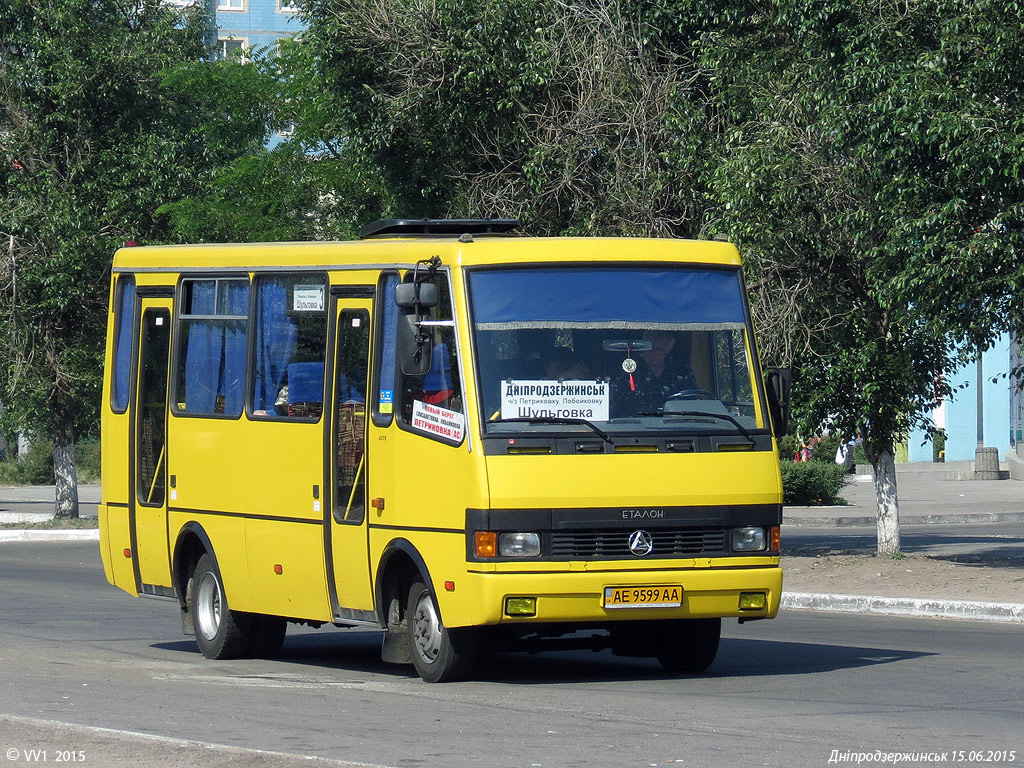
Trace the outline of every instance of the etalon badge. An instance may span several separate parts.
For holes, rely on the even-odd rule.
[[[630,550],[634,555],[641,557],[650,554],[653,549],[653,538],[649,533],[643,530],[638,530],[629,535],[628,545]]]

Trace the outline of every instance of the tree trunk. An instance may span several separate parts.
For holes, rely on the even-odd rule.
[[[57,427],[54,434],[53,456],[55,480],[55,518],[79,518],[79,507],[73,425],[68,421],[62,421]]]
[[[877,554],[893,556],[900,552],[899,512],[894,454],[892,448],[881,452],[873,458],[874,482],[877,507]]]

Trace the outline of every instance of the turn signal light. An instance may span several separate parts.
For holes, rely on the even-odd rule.
[[[495,532],[489,531],[477,531],[475,534],[475,551],[476,557],[483,558],[492,558],[496,556],[497,550],[497,536]]]
[[[780,526],[775,526],[769,529],[769,550],[779,552],[780,550],[781,539]]]

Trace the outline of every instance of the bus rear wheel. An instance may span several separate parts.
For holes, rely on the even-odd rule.
[[[215,561],[208,553],[204,553],[197,562],[192,576],[191,603],[188,610],[193,614],[196,640],[203,655],[211,659],[232,659],[246,656],[250,650],[254,620],[247,614],[236,614],[231,611],[226,600],[221,577]]]
[[[666,671],[673,673],[700,673],[706,671],[716,657],[721,637],[721,618],[687,619],[668,622],[666,626],[658,629],[656,657]]]
[[[463,679],[471,673],[476,660],[478,646],[476,633],[469,629],[448,629],[443,625],[432,591],[422,582],[416,582],[411,587],[408,598],[406,615],[414,668],[425,682],[447,682]]]

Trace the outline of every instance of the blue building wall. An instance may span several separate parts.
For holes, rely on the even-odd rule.
[[[1011,345],[1009,335],[1004,335],[982,355],[983,381],[983,412],[984,446],[997,448],[1001,457],[1010,452],[1011,422],[1011,385],[1008,375],[1011,365]],[[949,378],[954,391],[946,406],[946,461],[974,461],[977,444],[977,363],[970,363]],[[931,460],[930,452],[927,460]]]
[[[271,53],[277,40],[283,37],[292,37],[302,30],[304,26],[301,19],[294,11],[290,10],[287,2],[282,4],[281,0],[232,0],[228,2],[221,0],[210,0],[216,10],[215,17],[218,38],[228,37],[243,41],[249,51],[258,51],[270,45]],[[222,8],[230,4],[241,5],[239,10]]]

